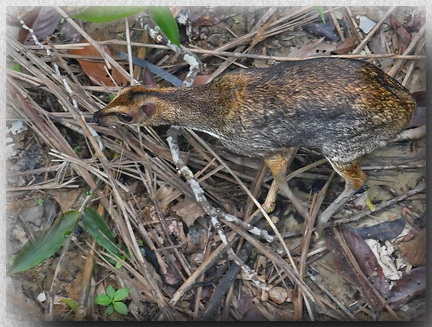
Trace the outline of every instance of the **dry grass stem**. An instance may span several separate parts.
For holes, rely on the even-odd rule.
[[[338,267],[332,266],[327,249],[314,234],[314,222],[322,207],[339,191],[341,179],[332,170],[327,160],[314,150],[301,148],[290,156],[291,167],[287,179],[300,203],[307,203],[307,220],[302,219],[282,195],[274,192],[278,204],[271,215],[261,206],[266,194],[275,190],[271,175],[262,161],[229,153],[218,139],[187,129],[174,130],[163,127],[125,126],[113,128],[93,124],[92,115],[108,103],[124,83],[142,83],[143,69],[134,64],[133,58],[145,59],[184,81],[183,86],[191,86],[199,72],[211,80],[234,67],[264,67],[279,61],[304,60],[302,50],[290,57],[292,50],[315,44],[320,39],[301,29],[307,24],[320,22],[317,7],[293,7],[245,8],[233,15],[221,14],[210,23],[192,22],[180,49],[162,35],[163,44],[152,44],[152,38],[160,35],[153,22],[122,19],[113,24],[125,31],[124,40],[112,39],[117,31],[100,42],[87,23],[78,24],[66,7],[55,7],[54,12],[84,40],[74,44],[63,44],[61,25],[47,40],[24,44],[7,35],[7,60],[20,66],[20,71],[6,68],[6,93],[8,126],[22,120],[28,130],[9,135],[15,152],[8,164],[12,173],[8,177],[8,238],[16,238],[13,251],[21,246],[23,238],[36,239],[38,230],[33,230],[33,210],[41,209],[43,222],[55,211],[54,217],[64,211],[94,207],[108,224],[123,257],[116,257],[93,240],[88,232],[76,233],[59,254],[33,270],[35,293],[47,292],[49,301],[41,304],[48,319],[100,320],[110,318],[94,302],[95,296],[109,285],[131,288],[127,301],[130,311],[127,320],[198,320],[208,317],[222,319],[243,319],[253,310],[260,319],[298,320],[343,319],[356,320],[377,318],[382,312],[374,312],[363,296],[356,302],[343,296],[353,296],[351,284],[340,284],[348,288],[339,294],[331,277],[338,275]],[[372,30],[364,36],[358,27],[355,8],[327,7],[324,12],[342,40],[354,36],[359,40],[349,54],[331,55],[340,58],[366,59],[377,64],[387,62],[388,72],[408,87],[419,87],[419,68],[425,59],[425,26],[418,29],[403,53],[397,54],[385,27],[390,16],[398,14],[400,7],[387,8]],[[335,219],[333,225],[350,223],[382,212],[391,205],[393,211],[401,210],[409,218],[421,216],[426,184],[420,176],[426,166],[420,142],[411,144],[409,155],[392,152],[384,162],[371,158],[361,167],[372,176],[368,179],[390,194],[385,199],[377,198],[374,211],[349,207],[352,216]],[[108,85],[97,85],[76,59],[104,65]],[[419,182],[398,193],[404,186],[392,186],[386,178],[411,172]],[[59,295],[72,298],[81,306],[74,317],[71,311],[57,301]],[[287,291],[287,297],[277,304],[269,294],[276,289]],[[68,51],[94,47],[99,55],[75,55]],[[412,129],[404,137],[425,135],[425,125]],[[398,314],[377,295],[388,316],[396,318]],[[227,42],[209,41],[215,27]],[[376,39],[385,53],[370,53]],[[26,283],[32,278],[25,273],[11,277]],[[63,277],[69,266],[75,268],[73,277]],[[23,21],[20,25],[35,39],[34,33]],[[323,185],[318,193],[310,193],[316,184]],[[367,276],[360,276],[363,287],[368,287]],[[319,46],[337,46],[323,39]],[[107,45],[113,53],[128,54],[122,58],[105,50]],[[156,82],[165,85],[169,83],[157,75]],[[122,82],[117,82],[114,70],[120,73]],[[354,258],[347,251],[347,258],[355,266]],[[53,201],[60,209],[47,207]]]

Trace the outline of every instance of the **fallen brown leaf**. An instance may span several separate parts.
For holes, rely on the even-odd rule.
[[[97,85],[116,86],[127,86],[128,80],[114,68],[110,67],[109,68],[105,62],[99,62],[94,60],[88,59],[82,59],[76,58],[85,74],[90,78],[93,83]],[[99,53],[93,46],[89,46],[78,49],[70,49],[68,53],[75,55],[80,55],[84,57],[93,56],[97,57],[101,55]],[[110,55],[112,56],[111,51],[107,45],[103,45],[104,50]]]
[[[322,38],[313,43],[304,45],[297,49],[293,49],[289,54],[288,57],[293,58],[293,57],[300,58],[304,58],[316,56],[330,55],[336,49],[336,45],[332,44],[323,43],[324,39],[325,38]]]
[[[385,294],[388,290],[384,275],[381,267],[372,251],[365,241],[359,236],[345,228],[341,227],[339,232],[336,228],[326,230],[324,237],[328,248],[332,254],[333,260],[337,271],[349,281],[358,288],[365,300],[369,305],[377,310],[381,310],[385,305],[385,301],[381,294]],[[377,290],[381,290],[380,294]]]
[[[399,243],[399,249],[402,257],[410,264],[414,266],[422,266],[426,264],[426,229],[423,229],[412,239],[406,242]]]
[[[198,217],[201,217],[205,215],[205,213],[201,206],[200,206],[194,201],[187,197],[172,207],[172,211],[176,213],[187,225],[187,226],[191,226]]]
[[[426,292],[426,266],[421,266],[423,267],[418,267],[403,275],[401,279],[399,279],[391,290],[388,296],[388,302],[390,303],[391,307],[395,309],[399,308],[413,298]]]
[[[359,43],[358,39],[355,37],[349,37],[351,38],[346,38],[343,42],[339,44],[335,50],[333,51],[334,53],[339,55],[346,54],[350,51],[356,48],[356,47]]]
[[[197,86],[200,85],[206,84],[209,79],[210,79],[211,75],[197,75],[195,78],[193,85]]]

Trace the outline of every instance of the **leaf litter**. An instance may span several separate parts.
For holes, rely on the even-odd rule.
[[[185,180],[178,175],[165,140],[165,128],[111,129],[91,124],[91,114],[105,105],[128,80],[129,62],[116,55],[120,51],[132,54],[183,80],[188,74],[185,62],[163,43],[148,41],[155,25],[145,14],[128,18],[130,39],[123,33],[126,23],[122,19],[90,31],[90,23],[74,26],[67,20],[61,24],[62,11],[46,7],[32,12],[33,18],[24,20],[55,55],[49,55],[37,45],[17,43],[8,38],[8,60],[20,63],[23,72],[8,70],[7,116],[12,130],[17,118],[26,122],[29,129],[7,134],[15,144],[16,153],[8,160],[8,198],[8,241],[14,254],[37,228],[29,225],[29,217],[18,214],[46,194],[56,198],[63,212],[93,206],[106,220],[116,242],[133,254],[118,268],[80,225],[76,228],[70,243],[61,250],[62,256],[50,258],[35,268],[10,276],[8,295],[19,303],[11,312],[26,312],[24,301],[11,289],[18,283],[31,300],[44,292],[49,295],[40,316],[45,320],[125,320],[126,316],[108,316],[91,301],[100,287],[131,288],[128,320],[199,320],[201,316],[219,320],[419,320],[425,316],[425,231],[424,227],[425,197],[421,187],[425,176],[425,140],[393,144],[365,158],[363,165],[369,176],[368,197],[378,210],[349,224],[354,229],[335,227],[326,238],[327,248],[312,233],[309,242],[303,241],[304,225],[282,197],[273,215],[283,234],[284,221],[291,221],[285,242],[294,259],[305,258],[303,284],[288,274],[293,267],[278,243],[253,242],[253,260],[247,262],[272,289],[269,293],[256,287],[245,273],[226,281],[222,279],[231,263],[223,253],[224,248]],[[380,8],[352,7],[324,8],[325,27],[315,7],[273,8],[202,8],[174,7],[172,11],[180,20],[180,42],[204,64],[200,72],[206,81],[236,66],[269,66],[280,60],[300,59],[313,56],[337,55],[370,60],[416,91],[425,91],[424,64],[424,13],[417,7]],[[206,135],[195,136],[185,132],[180,141],[180,156],[197,176],[212,205],[246,221],[260,219],[255,207],[236,180],[200,142],[208,144],[250,189],[256,198],[261,199],[270,185],[262,168],[253,159],[232,157],[216,140]],[[311,164],[291,180],[299,197],[308,202],[313,181],[329,176],[331,168],[327,165],[312,166],[321,157],[308,149],[301,149],[291,167],[293,172]],[[246,243],[228,222],[222,226],[229,240],[239,248]],[[145,75],[133,76],[154,86],[170,86],[161,74],[149,78],[147,69]],[[366,209],[358,205],[347,205],[338,218],[347,219]],[[342,190],[336,177],[327,192],[326,203]],[[355,28],[363,23],[357,16],[376,22],[369,34]],[[381,204],[418,188],[415,194],[380,209]],[[75,300],[84,311],[74,313],[61,298]],[[18,20],[24,15],[11,13],[7,21],[22,29]],[[98,133],[105,146],[103,154],[90,127]],[[226,282],[231,291],[223,293],[213,286]],[[202,312],[215,298],[222,298],[210,311]],[[366,241],[355,233],[356,229],[364,236],[380,239]],[[28,153],[40,153],[35,165]],[[403,215],[405,226],[401,235],[399,224]],[[48,19],[47,12],[55,13],[56,20]],[[76,101],[82,120],[78,116],[72,100]],[[403,235],[418,235],[406,242]],[[58,65],[61,79],[54,69],[54,63]],[[312,296],[303,296],[308,289],[312,290]],[[49,200],[39,204],[45,208]],[[50,225],[42,221],[35,224]]]

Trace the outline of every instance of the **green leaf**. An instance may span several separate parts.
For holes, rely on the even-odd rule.
[[[77,18],[85,21],[97,23],[104,23],[109,22],[136,14],[148,8],[144,6],[91,6],[85,9],[76,15],[71,18]]]
[[[77,211],[70,211],[65,213],[60,217],[58,217],[56,223],[51,226],[46,232],[33,243],[29,242],[24,245],[18,253],[15,258],[9,273],[12,274],[32,268],[36,266],[56,253],[66,241],[68,236],[72,233],[81,215],[81,213]]]
[[[106,309],[106,313],[109,315],[111,315],[114,311],[114,307],[111,303]]]
[[[119,250],[115,244],[115,240],[113,235],[106,222],[97,212],[90,208],[85,208],[83,214],[82,221],[85,228],[99,245],[118,257],[120,257],[120,253]]]
[[[63,298],[65,299],[60,300],[60,302],[63,302],[67,304],[74,313],[76,315],[78,311],[78,306],[77,302],[72,299],[68,298]]]
[[[114,307],[115,311],[116,311],[121,314],[126,315],[128,314],[128,308],[126,304],[122,302],[115,302],[113,303]]]
[[[105,291],[106,295],[112,299],[114,299],[116,292],[113,286],[109,285],[106,289]]]
[[[179,35],[179,31],[177,23],[168,7],[150,7],[149,12],[150,16],[160,28],[170,41],[177,46],[180,47]]]
[[[120,269],[123,265],[121,261],[116,261],[115,264],[115,269]],[[120,257],[122,258],[120,259],[125,260],[125,257],[123,256]]]
[[[16,63],[16,64],[11,65],[10,68],[11,69],[18,72],[22,72],[22,67],[21,65]]]
[[[107,306],[111,304],[113,299],[105,294],[98,294],[95,299],[95,303],[100,305]]]
[[[325,24],[326,23],[324,11],[324,7],[322,6],[315,6],[315,8],[318,12],[322,21]]]
[[[120,301],[127,297],[129,293],[130,289],[128,288],[121,288],[115,292],[115,297],[114,295],[113,301]]]

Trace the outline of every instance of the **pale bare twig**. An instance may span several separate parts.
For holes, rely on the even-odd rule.
[[[188,182],[194,194],[197,201],[210,217],[212,223],[221,240],[227,248],[227,251],[230,258],[239,265],[242,269],[255,284],[262,289],[268,290],[268,286],[260,280],[259,280],[257,276],[237,255],[232,249],[228,242],[228,239],[222,230],[218,217],[221,216],[228,220],[233,220],[234,217],[226,214],[216,209],[209,203],[204,194],[204,192],[190,170],[180,158],[177,138],[179,128],[171,127],[168,133],[168,139],[167,139],[174,161],[180,172]],[[251,230],[254,231],[258,229],[254,228]]]

